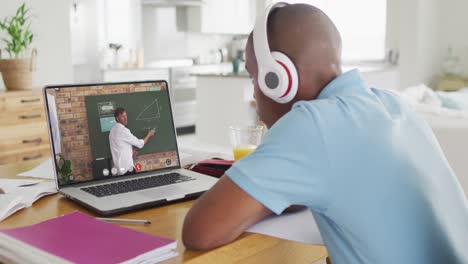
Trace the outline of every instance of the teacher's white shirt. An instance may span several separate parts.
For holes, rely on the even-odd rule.
[[[118,175],[125,174],[129,169],[134,167],[134,163],[132,155],[132,145],[138,148],[142,148],[144,145],[144,139],[139,139],[132,134],[129,129],[120,123],[116,123],[111,130],[109,136],[109,140],[112,156],[113,161],[113,165],[118,171]]]

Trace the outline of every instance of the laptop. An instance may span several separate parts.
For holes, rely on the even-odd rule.
[[[196,198],[215,184],[218,179],[181,168],[180,158],[174,124],[168,85],[166,81],[143,81],[135,82],[50,86],[44,87],[44,94],[51,148],[55,163],[54,170],[58,191],[66,197],[101,215],[111,215]],[[149,135],[149,131],[154,131],[154,136]]]

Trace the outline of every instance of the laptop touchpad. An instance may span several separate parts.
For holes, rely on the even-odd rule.
[[[188,190],[178,186],[163,186],[165,187],[160,187],[140,192],[139,193],[139,194],[151,199],[158,200],[163,199],[167,199],[168,201],[177,199],[184,198],[186,194],[190,193]]]

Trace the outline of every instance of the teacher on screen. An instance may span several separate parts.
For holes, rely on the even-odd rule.
[[[109,140],[111,152],[112,153],[113,165],[118,171],[117,175],[129,175],[135,173],[133,157],[133,152],[132,147],[136,147],[141,149],[155,133],[154,129],[148,131],[147,135],[143,139],[139,139],[133,135],[130,131],[126,126],[128,122],[126,110],[120,106],[114,111],[114,115],[116,123],[112,128],[109,135]]]

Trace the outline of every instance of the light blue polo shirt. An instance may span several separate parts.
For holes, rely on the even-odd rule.
[[[366,87],[358,71],[354,70],[343,74],[327,85],[316,100],[297,102],[290,111],[271,127],[262,144],[253,153],[236,163],[226,174],[241,188],[277,215],[291,205],[303,205],[308,207],[313,213],[333,263],[392,263],[468,263],[468,206],[462,190],[440,147],[429,126],[395,95],[390,92]]]

